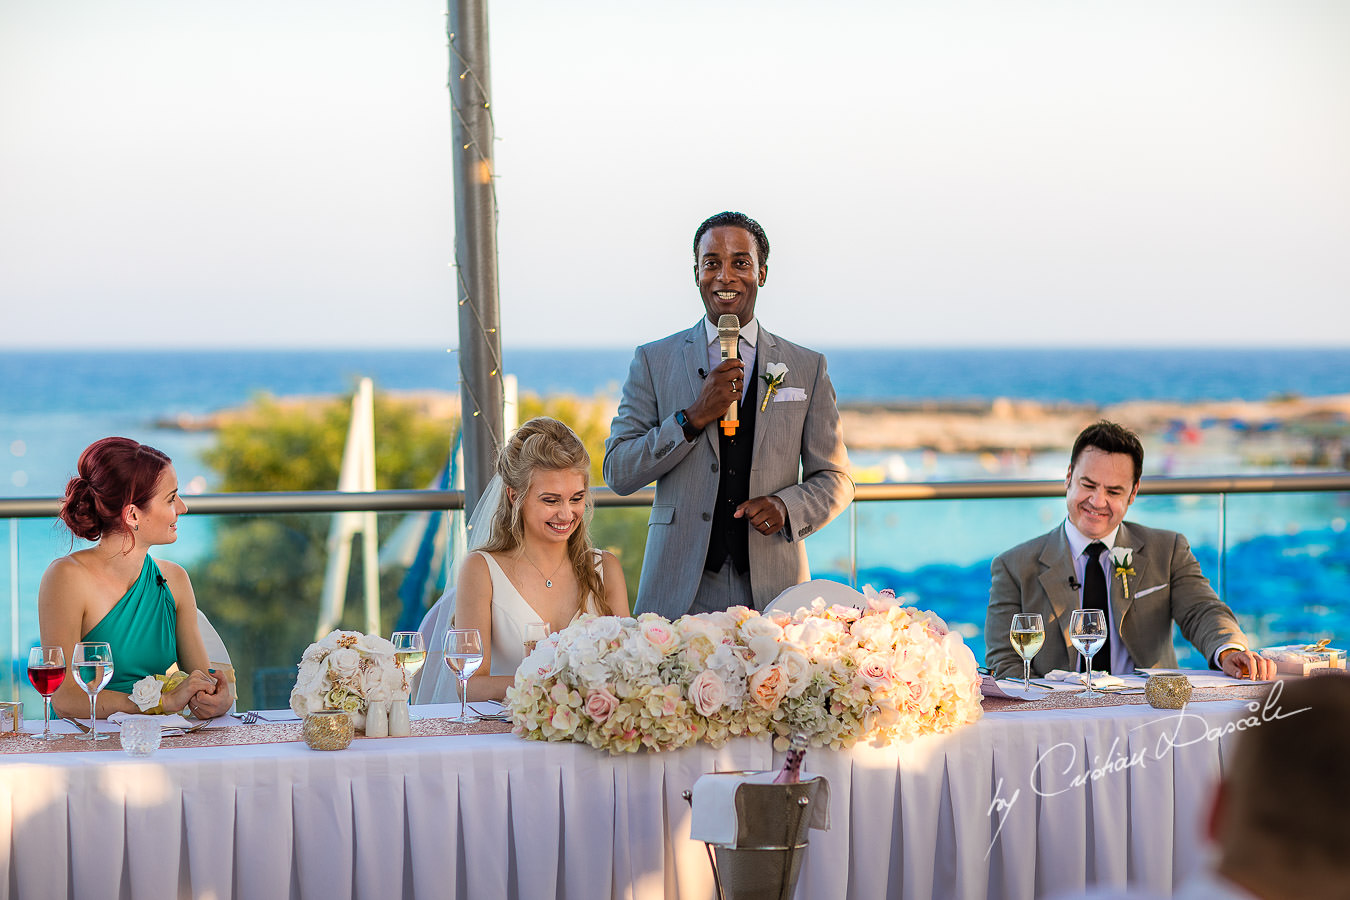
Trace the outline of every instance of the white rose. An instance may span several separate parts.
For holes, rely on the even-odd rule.
[[[340,648],[331,652],[326,659],[328,666],[334,677],[345,680],[351,678],[356,672],[360,662],[360,654],[353,649]]]
[[[136,704],[141,711],[147,711],[160,705],[163,687],[163,682],[152,675],[141,679],[136,682],[130,695],[131,701]]]
[[[385,670],[379,665],[373,662],[361,667],[358,681],[360,694],[368,701],[385,701],[390,699],[390,693],[385,681]]]

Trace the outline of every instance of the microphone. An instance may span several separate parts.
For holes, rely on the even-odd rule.
[[[704,368],[700,367],[697,370],[698,374],[701,379],[706,379],[708,373]]]
[[[162,587],[167,585],[167,579],[161,574],[156,575],[158,586]]]
[[[1078,581],[1075,575],[1071,575],[1069,579],[1069,584],[1072,589],[1076,591],[1081,590],[1082,586]]]
[[[740,323],[738,317],[733,314],[726,314],[719,317],[718,324],[718,332],[722,361],[738,358],[738,348]],[[724,434],[728,436],[734,436],[739,421],[737,400],[733,399],[724,418],[719,422]]]

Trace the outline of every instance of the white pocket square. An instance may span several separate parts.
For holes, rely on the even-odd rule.
[[[1160,584],[1153,587],[1145,589],[1141,591],[1137,591],[1132,595],[1137,599],[1146,596],[1161,589],[1167,585]]]
[[[774,394],[774,402],[795,401],[804,401],[808,398],[805,389],[798,387],[780,387]]]

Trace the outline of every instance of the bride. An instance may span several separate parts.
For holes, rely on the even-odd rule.
[[[471,545],[479,548],[467,555],[459,572],[454,628],[478,628],[485,652],[482,665],[468,683],[468,700],[502,699],[524,657],[525,624],[545,621],[550,632],[561,630],[583,611],[600,615],[629,616],[625,579],[616,556],[592,547],[587,529],[591,511],[589,484],[590,457],[577,435],[565,423],[539,416],[524,423],[513,433],[498,456],[497,472],[480,501],[473,520],[487,506],[486,536],[470,532]]]

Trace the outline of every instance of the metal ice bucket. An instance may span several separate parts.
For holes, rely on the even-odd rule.
[[[817,777],[790,784],[741,784],[736,791],[737,836],[733,845],[707,844],[720,900],[792,900],[807,843],[807,834],[811,821],[811,804],[815,803],[824,778]],[[692,792],[685,791],[683,797],[692,804]]]

